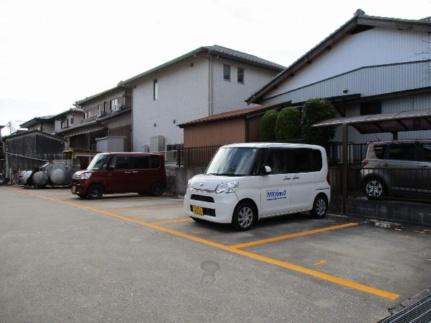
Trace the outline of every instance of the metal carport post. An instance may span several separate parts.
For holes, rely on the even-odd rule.
[[[431,110],[426,110],[422,111],[405,111],[396,113],[384,114],[378,114],[350,117],[335,118],[319,122],[313,125],[313,127],[331,127],[342,126],[342,152],[343,156],[342,175],[342,193],[343,203],[342,210],[345,215],[346,211],[346,207],[348,192],[348,167],[349,163],[348,156],[348,125],[353,126],[360,134],[375,133],[392,133],[394,141],[398,139],[398,132],[405,131],[431,130]]]

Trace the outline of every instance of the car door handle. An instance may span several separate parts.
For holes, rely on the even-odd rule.
[[[124,174],[131,174],[133,172],[129,171],[125,171]]]
[[[293,179],[294,180],[300,179],[300,177],[296,176],[294,176]]]
[[[283,180],[291,180],[291,178],[289,177],[284,177]]]
[[[133,174],[137,174],[139,172],[137,171],[132,171]]]

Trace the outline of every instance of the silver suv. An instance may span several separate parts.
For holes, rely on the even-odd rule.
[[[364,192],[368,199],[379,199],[386,195],[399,195],[404,196],[411,195],[425,199],[431,199],[431,140],[420,140],[418,141],[398,141],[374,142],[369,144],[365,160],[362,163],[361,175]]]

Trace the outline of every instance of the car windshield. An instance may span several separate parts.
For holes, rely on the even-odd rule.
[[[208,167],[206,174],[211,175],[238,176],[242,176],[251,175],[256,158],[257,154],[257,148],[249,148],[237,147],[235,148],[223,148],[219,149]]]
[[[107,163],[109,159],[109,155],[103,154],[97,154],[92,160],[87,168],[87,170],[98,170],[102,169],[105,164],[107,164]]]

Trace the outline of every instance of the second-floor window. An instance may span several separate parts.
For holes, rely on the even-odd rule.
[[[61,122],[61,128],[63,129],[68,127],[69,123],[67,117],[65,120],[64,118]]]
[[[158,81],[156,78],[153,82],[153,99],[154,101],[158,100]]]
[[[119,111],[120,108],[119,103],[119,99],[117,98],[113,99],[111,101],[111,110],[112,112]]]
[[[237,72],[237,82],[243,84],[244,84],[244,69],[240,67],[238,67]]]
[[[227,81],[230,81],[231,79],[231,66],[226,64],[224,64],[223,67],[223,79]]]

